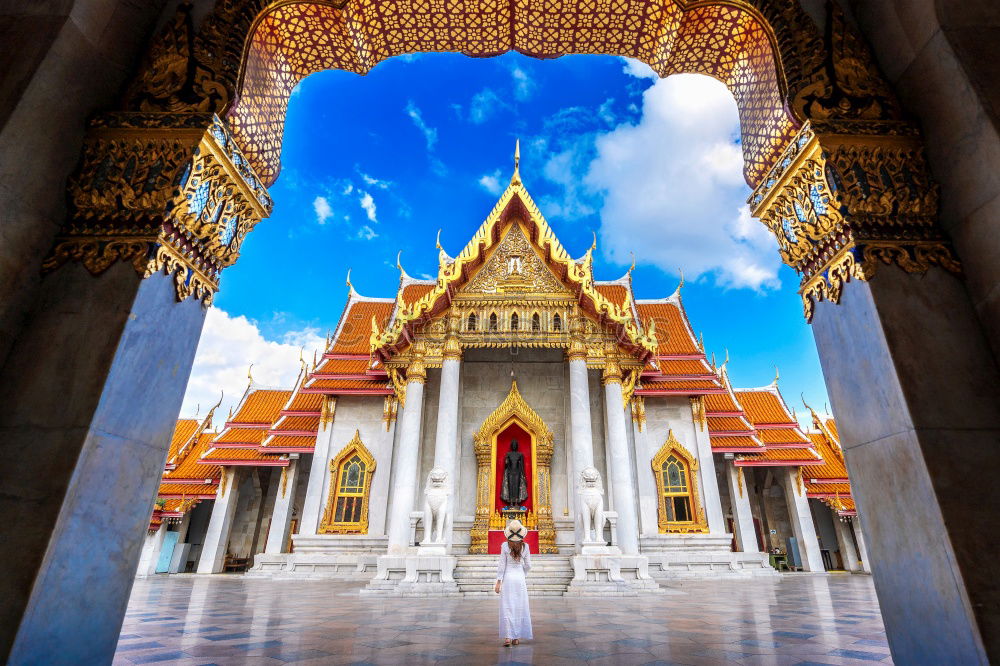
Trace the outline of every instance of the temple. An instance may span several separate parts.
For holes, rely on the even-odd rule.
[[[432,280],[413,279],[402,268],[395,297],[365,298],[348,283],[347,303],[320,359],[301,363],[295,386],[279,389],[251,384],[219,430],[212,430],[213,409],[206,418],[178,420],[138,573],[244,571],[250,576],[325,577],[366,581],[364,594],[484,594],[493,580],[489,563],[500,548],[505,522],[518,517],[530,530],[527,541],[539,557],[529,587],[534,594],[639,594],[657,591],[660,580],[676,576],[775,576],[779,570],[869,570],[835,423],[812,411],[812,428],[803,429],[774,382],[758,389],[733,388],[727,366],[708,358],[685,312],[680,287],[665,299],[636,300],[630,270],[617,280],[595,280],[591,249],[576,259],[562,246],[526,191],[515,163],[514,177],[485,221],[456,258],[439,249],[438,276]]]

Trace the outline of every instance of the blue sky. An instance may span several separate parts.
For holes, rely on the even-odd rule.
[[[396,253],[411,276],[436,275],[436,232],[449,253],[457,254],[491,209],[510,176],[515,138],[521,140],[521,172],[525,184],[570,254],[582,255],[596,234],[595,273],[599,280],[621,277],[635,256],[634,286],[639,299],[670,295],[684,270],[684,302],[696,331],[703,331],[708,350],[721,357],[729,349],[731,378],[739,387],[769,384],[779,365],[782,389],[791,404],[798,407],[800,392],[819,409],[827,400],[812,334],[803,319],[794,271],[780,264],[773,239],[744,209],[749,189],[742,178],[736,106],[722,84],[701,76],[657,78],[644,66],[605,56],[570,56],[542,62],[515,54],[479,60],[450,53],[389,59],[364,77],[339,71],[321,72],[302,81],[290,100],[279,180],[271,187],[275,210],[245,241],[239,263],[226,270],[197,355],[183,413],[192,414],[225,388],[227,405],[245,389],[248,364],[254,363],[254,379],[265,384],[289,384],[294,378],[300,346],[311,351],[336,324],[346,296],[345,275],[350,266],[354,287],[365,296],[393,296],[398,280]]]

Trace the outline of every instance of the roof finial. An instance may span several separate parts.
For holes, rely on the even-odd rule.
[[[442,229],[439,228],[437,232],[436,243],[436,249],[440,250],[444,250],[440,242],[440,238]]]
[[[254,363],[251,363],[248,369],[248,372],[247,377],[251,385],[253,384],[252,369]]]
[[[200,403],[197,403],[196,406],[196,413],[194,418],[197,419],[200,414]]]
[[[714,350],[711,355],[711,366],[714,370],[717,368],[716,357]]]
[[[596,231],[592,231],[593,239],[590,249],[591,252],[597,249],[597,242]]]
[[[353,285],[351,281],[351,268],[348,268],[346,280],[346,284],[351,292],[355,291],[354,290]]]
[[[208,411],[205,421],[205,428],[211,428],[213,425],[212,421],[215,410],[220,406],[224,398],[224,390],[220,390],[220,398],[218,402]]]
[[[397,256],[396,266],[398,270],[402,271],[403,270],[401,264],[401,256],[402,250],[399,250]]]
[[[679,275],[680,279],[677,288],[678,293],[683,287],[684,285],[684,277],[683,270],[682,268],[678,268]]]
[[[775,376],[773,382],[772,380],[772,385],[776,387],[780,378],[780,374],[779,369],[777,365],[775,365]]]
[[[511,181],[513,183],[517,184],[521,183],[519,171],[520,153],[519,143],[519,139],[520,138],[516,139],[514,157],[514,170]]]
[[[634,252],[630,252],[632,261],[627,273],[631,277],[631,273],[635,270],[636,264],[635,256]]]

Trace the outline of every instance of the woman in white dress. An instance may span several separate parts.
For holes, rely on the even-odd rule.
[[[495,585],[495,592],[500,595],[499,634],[504,641],[503,646],[517,645],[520,639],[533,639],[525,575],[531,569],[529,547],[524,541],[527,531],[520,521],[512,520],[505,529],[506,542],[502,544],[497,571],[497,579]]]

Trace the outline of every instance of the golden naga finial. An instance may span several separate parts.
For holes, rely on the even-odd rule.
[[[703,332],[700,332],[699,341],[699,346],[703,354],[705,351],[704,335]]]
[[[589,252],[593,252],[597,247],[597,240],[596,231],[592,231],[593,239],[591,247],[589,248]]]
[[[196,420],[200,414],[200,403],[196,403],[196,413],[194,417]]]
[[[349,290],[353,292],[354,290],[353,285],[351,281],[351,268],[348,268],[346,280],[346,286],[348,286]]]
[[[248,368],[248,372],[247,377],[251,385],[252,385],[254,381],[252,375],[252,368],[254,364],[255,363],[250,363],[249,367]]]
[[[780,378],[780,374],[779,369],[777,365],[775,365],[775,376],[773,381],[772,382],[772,386],[776,387]]]
[[[222,402],[224,398],[224,390],[220,392],[220,398],[218,402],[209,410],[204,421],[204,428],[211,428],[213,424],[212,425],[212,420],[215,412],[218,407],[220,407]]]
[[[312,365],[312,369],[314,372],[317,367],[318,367],[317,352],[314,348],[314,353]]]
[[[711,366],[713,370],[717,370],[716,357],[714,350],[711,355]]]
[[[440,238],[442,230],[442,229],[439,228],[437,232],[436,241],[436,249],[440,250],[444,250],[440,242]]]
[[[676,290],[678,293],[682,289],[685,283],[684,278],[683,269],[678,267],[679,277],[679,283]]]
[[[636,264],[635,256],[634,252],[630,252],[632,261],[627,273],[628,276],[631,277],[631,273],[635,270]]]

